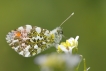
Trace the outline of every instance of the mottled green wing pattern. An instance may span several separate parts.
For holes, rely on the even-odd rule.
[[[36,26],[32,27],[31,25],[25,25],[27,26],[22,26],[15,30],[13,30],[7,34],[6,38],[7,42],[7,44],[8,42],[10,46],[17,52],[21,55],[25,57],[28,57],[33,56],[43,51],[51,46],[52,46],[52,45],[54,42],[54,38],[55,38],[54,34],[50,34],[50,31],[46,29],[42,29],[42,28]]]

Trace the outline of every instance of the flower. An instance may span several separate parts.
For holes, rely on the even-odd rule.
[[[56,70],[63,71],[68,71],[69,70],[70,71],[76,67],[81,61],[82,57],[79,55],[75,55],[65,54],[61,54],[54,53],[50,54],[46,55],[48,54],[45,55],[41,55],[35,58],[35,64],[39,64],[37,65],[41,66],[41,70],[44,71],[52,71]]]
[[[57,52],[61,53],[62,52],[69,53],[73,54],[72,53],[73,48],[77,48],[78,44],[79,35],[78,37],[77,35],[75,39],[73,38],[72,37],[67,40],[65,41],[67,42],[62,42],[61,44],[57,46]]]

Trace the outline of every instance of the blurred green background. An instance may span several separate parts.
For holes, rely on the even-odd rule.
[[[106,63],[106,20],[106,0],[59,0],[61,1],[57,0],[0,0],[0,71],[39,71],[39,67],[38,66],[34,64],[34,58],[37,56],[29,58],[25,58],[19,55],[13,50],[11,48],[6,42],[5,38],[7,33],[12,30],[24,25],[29,24],[35,26],[39,26],[46,29],[51,30],[60,25],[62,21],[63,21],[73,12],[75,13],[73,17],[72,17],[62,26],[63,28],[64,34],[67,38],[71,37],[75,37],[78,35],[80,36],[79,40],[79,44],[78,49],[79,47],[79,53],[83,55],[86,59],[88,68],[90,65],[91,69],[88,71],[106,71],[106,67],[105,69]],[[55,48],[51,48],[41,54],[48,53],[56,50],[55,49]],[[81,71],[83,71],[83,66],[81,63],[80,70]],[[67,39],[63,38],[63,42],[64,41]]]

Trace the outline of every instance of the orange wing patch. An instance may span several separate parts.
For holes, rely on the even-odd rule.
[[[15,35],[16,37],[20,37],[21,35],[21,33],[20,32],[16,32]]]

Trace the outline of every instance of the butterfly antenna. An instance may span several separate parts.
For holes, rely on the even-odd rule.
[[[70,18],[74,15],[74,11],[72,14],[61,23],[59,27],[60,27]]]

